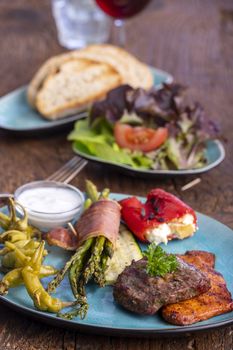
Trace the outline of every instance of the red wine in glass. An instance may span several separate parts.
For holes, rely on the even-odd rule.
[[[113,31],[113,41],[118,45],[124,47],[125,45],[125,38],[124,23],[124,19],[131,17],[142,11],[145,6],[151,1],[149,0],[95,0],[98,5],[105,13],[114,18],[115,31]]]
[[[112,17],[119,19],[122,19],[134,16],[135,15],[141,11],[150,1],[151,0],[96,0],[97,3],[102,10]]]

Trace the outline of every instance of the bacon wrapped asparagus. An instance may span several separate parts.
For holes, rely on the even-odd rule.
[[[119,232],[121,209],[120,205],[115,201],[108,199],[109,190],[105,189],[102,193],[99,194],[95,185],[89,181],[86,181],[86,190],[88,198],[85,203],[85,210],[76,224],[74,230],[77,236],[77,248],[75,253],[63,268],[49,284],[48,289],[49,292],[54,292],[56,288],[60,283],[68,270],[70,283],[75,298],[79,301],[80,307],[75,313],[66,313],[61,316],[71,318],[78,315],[84,318],[88,309],[88,305],[86,296],[85,287],[89,280],[93,279],[96,283],[102,287],[105,283],[105,279],[104,275],[107,265],[108,258],[112,257],[116,240]],[[59,236],[64,241],[58,245],[68,248],[67,243],[66,235],[64,231],[56,237],[56,232],[54,231],[48,235],[48,241],[59,241]]]

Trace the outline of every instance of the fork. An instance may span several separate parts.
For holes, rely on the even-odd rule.
[[[83,159],[78,156],[76,156],[71,159],[55,172],[45,180],[62,182],[66,184],[70,183],[75,176],[87,165],[88,161]],[[0,193],[0,208],[2,203],[4,204],[6,199],[12,197],[14,197],[14,195],[9,193]]]
[[[75,176],[87,165],[88,161],[83,159],[78,156],[76,156],[71,159],[55,172],[46,179],[46,180],[53,181],[57,181],[62,182],[66,184],[70,183]]]

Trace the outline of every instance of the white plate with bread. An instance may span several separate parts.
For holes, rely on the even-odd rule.
[[[162,83],[170,83],[173,79],[171,75],[161,70],[146,65],[123,49],[109,45],[103,44],[101,45],[92,45],[80,50],[67,52],[53,57],[46,61],[36,73],[28,85],[15,90],[0,98],[0,129],[17,133],[38,133],[47,131],[60,129],[71,125],[77,120],[86,116],[88,107],[95,101],[103,99],[108,91],[122,84],[128,84],[134,87],[140,87],[147,89],[153,87],[160,87]]]

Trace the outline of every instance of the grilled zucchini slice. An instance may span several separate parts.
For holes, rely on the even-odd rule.
[[[143,257],[142,252],[140,247],[136,241],[133,235],[125,226],[121,224],[118,238],[116,242],[116,246],[114,251],[113,258],[109,259],[107,264],[108,266],[106,270],[105,275],[106,284],[110,285],[115,283],[118,276],[125,268],[131,264],[132,260],[138,261]]]

